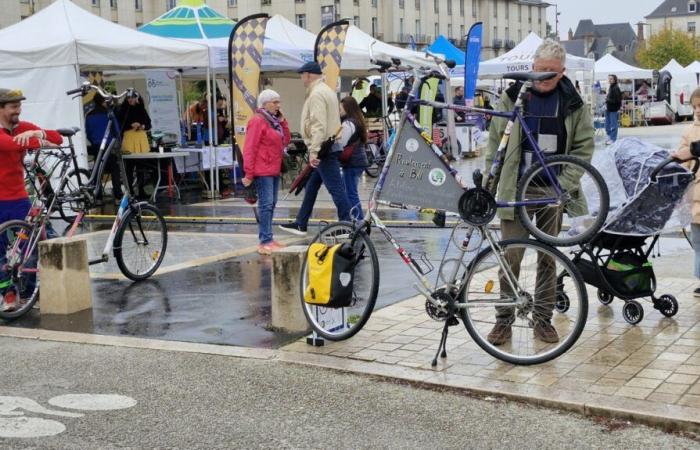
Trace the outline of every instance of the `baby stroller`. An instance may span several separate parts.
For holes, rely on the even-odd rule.
[[[682,201],[687,189],[693,182],[698,166],[697,159],[691,172],[669,157],[666,150],[635,139],[624,139],[609,147],[600,159],[613,159],[608,161],[594,161],[604,174],[611,195],[611,209],[602,230],[589,242],[575,252],[572,261],[577,267],[586,283],[598,288],[597,297],[602,304],[609,305],[616,296],[625,302],[622,311],[624,319],[631,324],[637,324],[644,318],[643,306],[635,299],[650,297],[654,308],[667,317],[673,317],[678,311],[678,302],[674,296],[667,294],[656,297],[656,278],[649,258],[662,230],[669,224],[675,209]],[[568,307],[568,300],[563,292],[558,294],[556,307],[558,311],[565,312]],[[672,221],[682,221],[681,215],[690,214],[685,204],[674,216]]]

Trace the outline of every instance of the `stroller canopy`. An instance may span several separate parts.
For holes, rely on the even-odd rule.
[[[694,178],[693,173],[681,165],[674,162],[667,165],[660,170],[654,180],[650,179],[653,171],[669,157],[668,150],[632,137],[619,140],[605,150],[596,153],[592,162],[606,181],[610,195],[610,211],[602,231],[610,233],[634,236],[647,236],[659,233],[665,229],[686,226],[690,221],[690,202],[683,199]],[[584,185],[584,192],[590,192]]]

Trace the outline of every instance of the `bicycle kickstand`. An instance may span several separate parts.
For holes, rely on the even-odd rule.
[[[447,358],[446,347],[446,343],[448,335],[449,327],[459,324],[458,319],[452,316],[445,320],[445,321],[439,346],[435,356],[431,363],[432,368],[433,367],[437,366],[438,355],[442,358]]]

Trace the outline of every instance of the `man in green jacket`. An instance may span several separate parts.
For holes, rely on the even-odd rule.
[[[524,103],[523,112],[525,120],[540,148],[548,154],[568,154],[590,162],[594,149],[594,131],[589,111],[570,80],[564,76],[566,53],[560,43],[547,38],[536,51],[533,64],[533,72],[558,72],[553,79],[535,83]],[[538,260],[537,277],[537,319],[533,325],[534,337],[546,343],[555,343],[559,341],[558,333],[551,323],[556,296],[556,269],[551,259],[544,257]],[[497,191],[497,198],[502,201],[514,201],[518,179],[532,163],[532,149],[519,124],[515,122],[505,155]],[[488,336],[488,341],[494,345],[503,345],[511,339],[514,314],[514,307],[496,307],[496,323]],[[529,234],[516,215],[513,208],[498,208],[503,239],[527,238]],[[538,228],[551,235],[560,233],[562,211],[558,208],[542,208],[535,213]],[[486,170],[489,170],[506,127],[507,119],[494,117],[489,130],[489,143],[486,158]],[[512,111],[522,84],[516,83],[505,92],[497,108],[498,111]],[[518,276],[523,253],[505,255],[514,274]],[[586,210],[585,198],[579,198],[572,207],[582,213]],[[579,183],[579,180],[568,180],[569,183]],[[502,290],[509,290],[502,282]],[[565,183],[562,179],[562,187],[566,188]]]

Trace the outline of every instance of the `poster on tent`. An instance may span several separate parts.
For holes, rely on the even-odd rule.
[[[319,64],[325,77],[325,82],[333,91],[337,90],[340,73],[341,64],[347,32],[349,25],[349,21],[340,21],[329,25],[322,29],[317,38],[315,48],[315,59]]]
[[[235,140],[240,149],[244,149],[245,137],[245,130],[248,122],[255,112],[257,104],[257,97],[259,93],[259,82],[265,32],[269,17],[265,14],[250,16],[237,23],[232,32],[230,39],[230,62],[232,81],[231,86],[232,90]]]
[[[180,142],[180,123],[179,112],[177,97],[176,79],[177,75],[175,72],[162,70],[145,70],[146,83],[148,94],[148,109],[152,124],[152,130],[177,135],[177,142]]]

